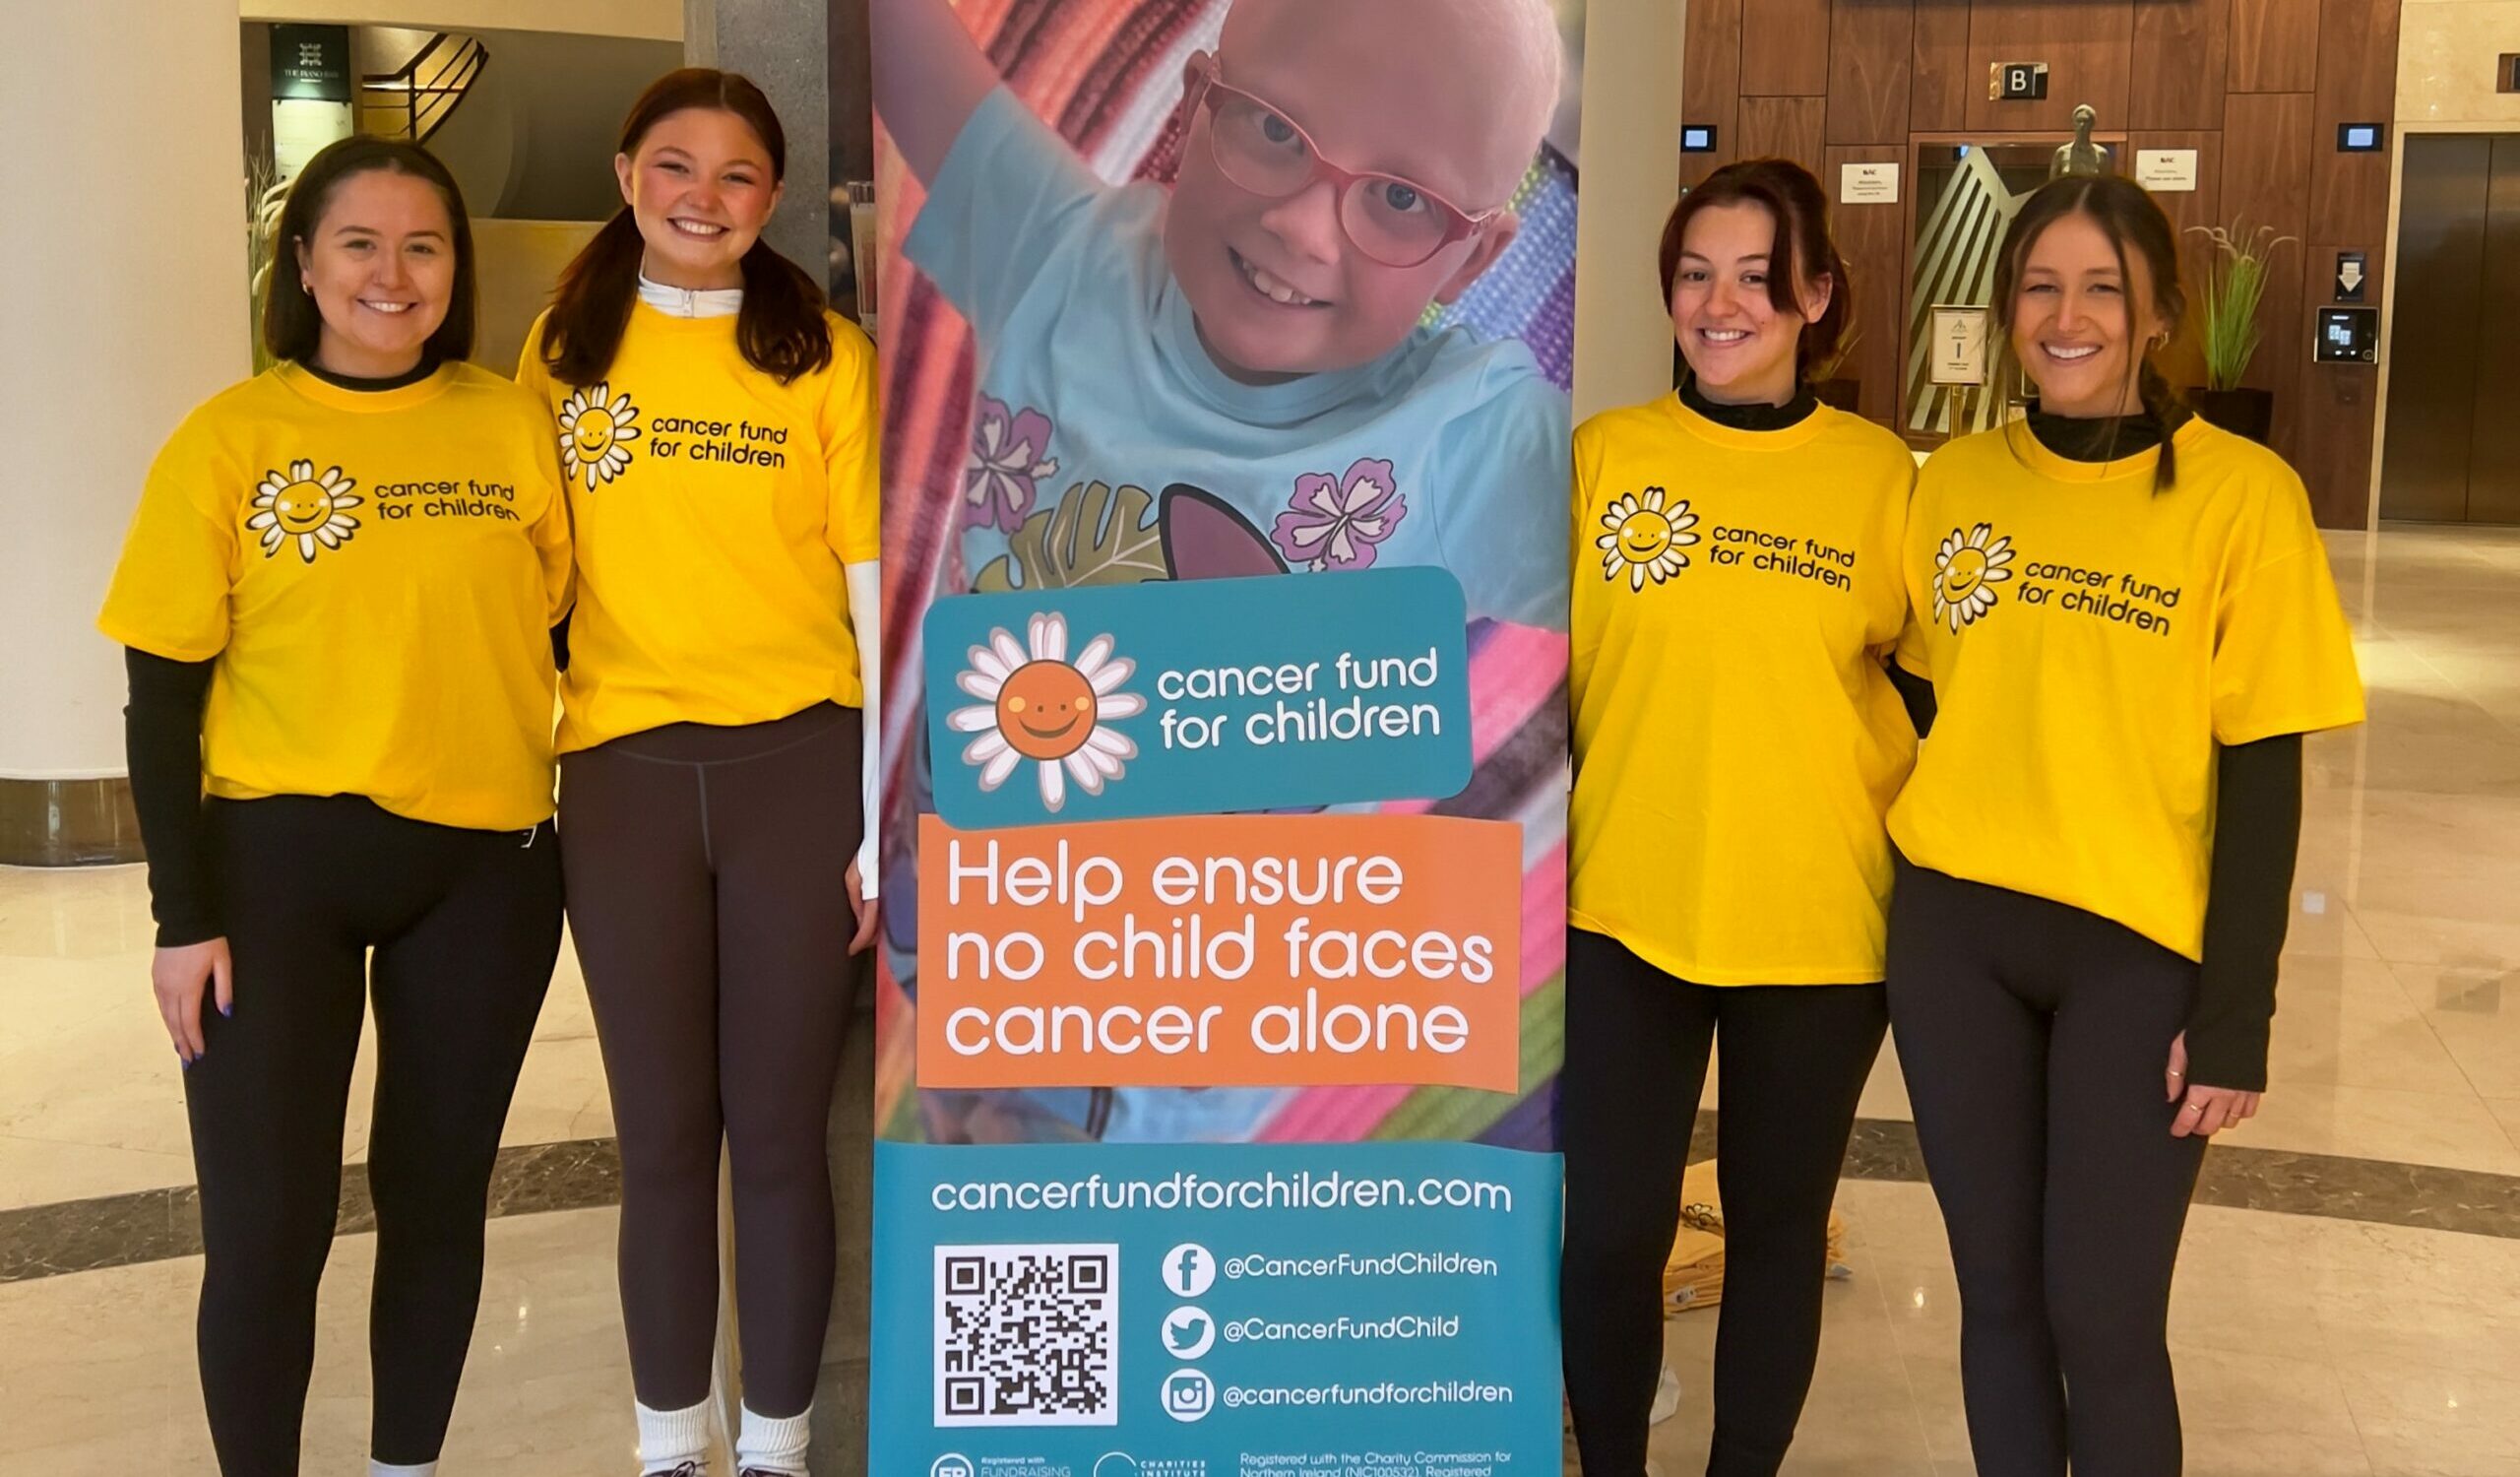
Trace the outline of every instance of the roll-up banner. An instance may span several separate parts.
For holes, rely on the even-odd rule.
[[[1569,432],[1582,7],[1574,0],[881,0],[874,6],[885,415],[884,792],[870,1470],[888,1477],[1541,1477],[1561,1464],[1556,1282],[1561,1191],[1550,1112],[1561,1045]]]

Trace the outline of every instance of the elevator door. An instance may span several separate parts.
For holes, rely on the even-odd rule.
[[[2396,281],[2381,497],[2383,517],[2431,521],[2520,523],[2520,136],[2409,135],[2405,141],[2401,224],[2391,274]]]

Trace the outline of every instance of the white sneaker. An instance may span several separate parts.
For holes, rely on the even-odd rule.
[[[1681,1388],[1674,1369],[1666,1361],[1661,1367],[1655,1397],[1651,1408],[1650,1424],[1658,1425],[1668,1421],[1677,1413],[1681,1399]]]

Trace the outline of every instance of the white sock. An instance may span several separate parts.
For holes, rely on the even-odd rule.
[[[388,1464],[371,1458],[368,1477],[436,1477],[438,1463],[434,1461],[419,1464],[402,1465]]]
[[[737,1469],[751,1468],[802,1477],[806,1472],[810,1408],[791,1417],[777,1419],[761,1416],[747,1404],[742,1408],[740,1430],[735,1445]]]
[[[711,1433],[710,1404],[705,1400],[684,1409],[661,1412],[642,1404],[635,1405],[639,1442],[638,1456],[645,1471],[666,1470],[684,1461],[701,1462],[706,1460]]]

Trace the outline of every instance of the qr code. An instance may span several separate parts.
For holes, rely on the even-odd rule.
[[[934,1423],[940,1427],[1117,1425],[1117,1245],[1113,1244],[1053,1245],[938,1246],[935,1250],[936,1359]]]

